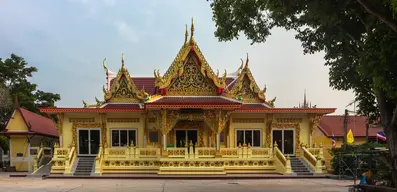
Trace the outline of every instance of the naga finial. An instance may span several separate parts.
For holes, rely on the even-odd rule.
[[[88,105],[87,104],[83,99],[82,101],[84,108],[87,108]]]
[[[108,71],[108,69],[106,65],[106,58],[104,58],[103,62],[103,66],[106,71]]]
[[[268,101],[269,105],[272,107],[274,107],[274,102],[276,101],[276,97],[275,96],[272,100]]]
[[[248,54],[247,52],[246,65],[245,63],[245,68],[248,68],[249,59]]]
[[[225,81],[227,76],[227,72],[225,68],[225,72],[222,78],[223,81]]]
[[[95,99],[98,105],[99,104],[101,103],[99,99],[96,97],[95,98]]]
[[[153,72],[155,79],[159,78],[158,77],[156,73],[156,68]]]
[[[261,92],[266,93],[267,87],[265,84],[263,91]]]
[[[186,23],[185,37],[185,44],[189,43],[188,42],[188,26]]]
[[[219,78],[219,69],[217,69],[216,78]]]

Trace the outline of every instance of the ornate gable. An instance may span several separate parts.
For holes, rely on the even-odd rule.
[[[218,95],[222,93],[226,86],[226,70],[223,76],[219,79],[219,70],[216,75],[205,59],[202,53],[194,39],[194,25],[192,20],[190,41],[188,38],[188,32],[186,26],[185,42],[171,65],[162,77],[157,69],[154,71],[155,81],[155,86],[159,88],[162,95]],[[201,83],[205,83],[202,86]]]
[[[143,89],[141,90],[138,89],[133,81],[130,76],[128,71],[124,66],[124,56],[122,56],[122,66],[117,75],[114,79],[113,82],[108,89],[103,88],[105,102],[126,102],[141,103],[145,101],[149,96]]]
[[[237,99],[242,101],[245,103],[263,103],[267,104],[272,107],[274,107],[275,98],[269,101],[266,101],[266,94],[265,96],[266,91],[266,87],[262,90],[259,88],[248,66],[249,59],[248,58],[248,53],[246,61],[245,66],[243,60],[241,60],[242,62],[240,67],[238,70],[238,78],[235,80],[236,82],[232,89],[226,91],[226,96],[230,98]]]

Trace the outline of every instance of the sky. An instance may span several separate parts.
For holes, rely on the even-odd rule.
[[[116,72],[121,68],[121,55],[124,53],[126,67],[132,77],[153,76],[153,69],[160,69],[161,75],[168,69],[184,40],[185,24],[190,25],[192,16],[194,17],[195,29],[195,39],[211,67],[222,72],[226,69],[229,73],[236,72],[241,63],[240,58],[245,58],[249,54],[249,66],[259,87],[267,87],[267,100],[277,97],[275,107],[294,107],[303,101],[304,90],[306,90],[308,100],[319,108],[338,108],[334,115],[341,115],[346,107],[354,98],[352,91],[337,91],[329,86],[329,69],[324,65],[323,52],[304,56],[300,41],[295,39],[295,32],[279,28],[272,30],[272,34],[265,43],[252,45],[244,36],[229,42],[219,42],[214,35],[215,28],[209,3],[205,0],[167,0],[37,0],[0,0],[0,58],[8,58],[12,52],[25,58],[29,65],[37,67],[39,71],[33,75],[31,81],[37,84],[40,90],[61,94],[61,101],[57,102],[57,107],[83,107],[82,100],[94,104],[96,96],[103,101],[102,86],[106,84],[106,77],[102,64],[103,58],[107,59],[107,67]]]

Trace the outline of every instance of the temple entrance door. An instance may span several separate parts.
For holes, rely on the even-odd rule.
[[[198,143],[198,132],[199,131],[190,129],[191,130],[184,130],[179,129],[175,130],[175,146],[178,147],[185,147],[185,144],[189,144],[191,140],[194,145],[197,141]]]
[[[280,130],[274,129],[272,132],[272,143],[276,142],[278,145],[278,147],[283,154],[293,155],[295,154],[294,145],[295,147],[294,134],[294,130],[292,129],[286,129]]]
[[[96,156],[99,150],[100,138],[100,129],[78,129],[78,152],[79,156]]]

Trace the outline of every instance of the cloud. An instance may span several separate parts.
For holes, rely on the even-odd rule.
[[[139,42],[139,38],[134,29],[126,23],[123,21],[115,21],[115,23],[114,23],[120,35],[124,38],[133,43],[137,43]]]

